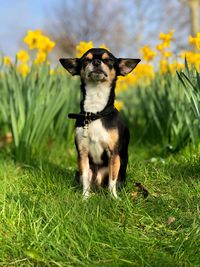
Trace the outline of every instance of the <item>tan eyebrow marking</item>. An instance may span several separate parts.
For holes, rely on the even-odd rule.
[[[93,59],[93,57],[92,53],[88,53],[90,54],[87,54],[86,58],[89,59]]]
[[[108,59],[109,57],[109,56],[106,52],[102,55],[102,59]]]

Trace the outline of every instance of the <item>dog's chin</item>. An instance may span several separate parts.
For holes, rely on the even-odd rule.
[[[88,80],[90,80],[94,82],[103,81],[107,80],[107,74],[102,71],[91,71],[88,76]]]

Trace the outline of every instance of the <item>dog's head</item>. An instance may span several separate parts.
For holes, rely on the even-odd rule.
[[[140,59],[121,58],[117,58],[107,50],[102,48],[92,48],[85,53],[81,58],[60,58],[60,62],[67,71],[73,75],[81,75],[81,80],[87,83],[93,82],[102,82],[106,81],[111,82],[117,78],[117,76],[124,76],[131,72],[136,66],[140,61]]]

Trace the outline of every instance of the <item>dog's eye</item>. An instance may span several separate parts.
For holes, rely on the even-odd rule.
[[[85,62],[83,63],[89,63],[93,60],[92,59],[86,58],[85,57],[83,61]]]
[[[103,62],[106,64],[113,65],[114,64],[114,60],[110,58],[105,58],[107,59],[103,59]]]

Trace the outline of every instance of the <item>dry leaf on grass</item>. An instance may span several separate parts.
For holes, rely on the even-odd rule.
[[[137,199],[139,196],[139,192],[135,191],[136,192],[131,192],[131,196],[133,199]]]
[[[171,225],[175,220],[175,217],[170,216],[167,221],[167,225]]]
[[[142,193],[144,198],[147,198],[149,194],[148,190],[144,187],[145,186],[140,183],[141,182],[136,182],[135,184],[136,188],[137,186],[138,188]]]

